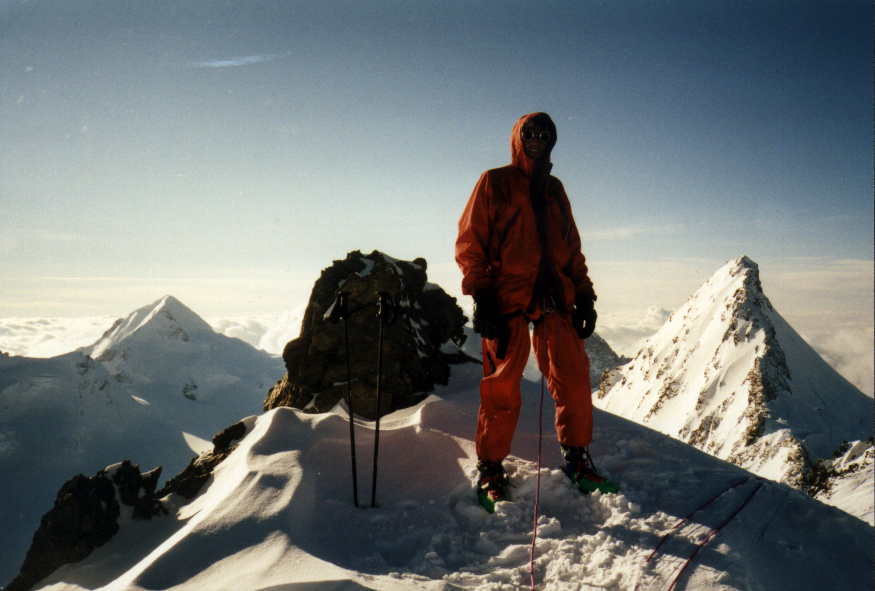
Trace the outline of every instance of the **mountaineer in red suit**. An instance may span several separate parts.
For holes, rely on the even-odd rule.
[[[478,493],[487,510],[506,497],[507,480],[501,462],[509,453],[520,410],[520,380],[530,352],[529,322],[533,324],[533,343],[538,362],[556,405],[555,427],[565,460],[564,470],[582,490],[616,491],[616,487],[597,473],[587,450],[592,438],[592,408],[588,358],[583,343],[594,331],[597,315],[593,307],[596,299],[569,202],[561,182],[551,174],[550,154],[557,140],[556,126],[546,113],[531,113],[518,119],[511,134],[511,164],[482,173],[460,218],[454,256],[463,273],[462,292],[475,298],[474,330],[481,335],[484,375],[481,381],[476,440],[479,472]]]

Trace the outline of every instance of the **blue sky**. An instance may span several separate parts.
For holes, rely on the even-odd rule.
[[[568,190],[605,312],[637,314],[649,304],[672,309],[726,259],[745,253],[777,276],[803,263],[829,289],[830,270],[850,260],[862,265],[865,280],[842,300],[870,326],[872,241],[872,9],[869,2],[285,2],[153,2],[0,0],[0,208],[0,316],[99,313],[123,314],[170,291],[197,309],[213,314],[263,313],[305,298],[320,269],[352,249],[381,249],[399,258],[427,257],[435,278],[455,293],[459,278],[451,256],[456,221],[480,171],[508,162],[508,133],[518,115],[540,109],[552,114],[560,130],[553,168]],[[797,317],[817,314],[794,290],[775,281],[775,291]]]

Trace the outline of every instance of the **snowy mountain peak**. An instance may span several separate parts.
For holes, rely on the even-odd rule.
[[[729,260],[722,266],[706,281],[706,285],[721,281],[729,278],[738,276],[739,274],[752,273],[753,279],[759,281],[759,265],[754,261],[745,255],[743,255]]]
[[[740,303],[746,299],[754,300],[750,303],[760,304],[765,303],[768,307],[772,307],[766,298],[763,302],[764,295],[760,279],[759,265],[746,256],[741,256],[730,260],[717,270],[693,295],[690,300],[701,299],[705,297],[712,298],[719,294],[731,291],[732,298]]]
[[[736,267],[740,267],[752,269],[758,273],[759,268],[757,264],[751,259],[747,255],[743,255],[729,261],[726,265],[733,265]]]
[[[727,459],[760,475],[802,486],[810,458],[828,457],[843,440],[867,439],[871,431],[872,402],[828,366],[771,305],[762,288],[758,265],[745,255],[724,263],[668,320],[663,327],[643,344],[631,362],[605,375],[596,404],[603,408],[656,428],[723,459]]]
[[[157,342],[176,341],[188,342],[194,334],[214,332],[210,326],[194,312],[177,299],[171,295],[167,295],[152,303],[135,310],[127,318],[117,320],[94,345],[85,348],[84,352],[95,359],[100,359],[124,342],[132,340]]]

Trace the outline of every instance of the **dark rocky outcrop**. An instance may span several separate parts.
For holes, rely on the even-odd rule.
[[[160,498],[170,494],[177,494],[189,500],[194,498],[212,475],[212,470],[236,448],[236,444],[247,434],[247,428],[243,422],[239,422],[226,428],[212,438],[213,449],[203,453],[193,459],[183,471],[169,480],[165,486],[157,493]]]
[[[379,321],[377,315],[378,292],[387,292],[394,303],[394,321],[384,327],[382,384],[384,395],[380,414],[415,404],[438,384],[447,384],[451,363],[469,359],[457,352],[465,338],[463,327],[467,320],[454,299],[436,285],[427,283],[426,262],[422,257],[409,262],[394,259],[378,251],[365,255],[357,250],[323,270],[313,288],[304,317],[299,337],[289,342],[282,353],[288,372],[268,394],[264,404],[265,411],[283,405],[314,412],[326,412],[345,396],[347,376],[343,322],[332,323],[324,318],[340,289],[347,293],[350,313],[348,323],[351,375],[351,400],[355,414],[371,419],[377,416],[376,399]]]
[[[590,362],[590,384],[593,391],[599,388],[602,377],[604,373],[617,367],[629,361],[629,358],[618,355],[602,337],[595,332],[591,337],[586,340],[585,348]]]
[[[134,519],[147,519],[167,513],[159,499],[174,493],[188,500],[193,499],[212,475],[213,469],[231,453],[247,432],[246,424],[241,420],[213,436],[213,449],[194,458],[182,472],[169,480],[161,490],[155,491],[162,471],[160,466],[142,474],[136,465],[127,460],[99,471],[91,478],[80,474],[65,483],[59,491],[53,508],[44,515],[19,573],[5,591],[25,591],[64,564],[78,562],[86,557],[96,548],[108,542],[119,531],[119,519],[123,506],[132,507],[131,514]]]
[[[147,519],[160,512],[161,508],[155,496],[155,490],[161,471],[160,467],[142,474],[137,466],[126,460],[98,471],[92,478],[79,474],[65,483],[58,493],[53,508],[42,519],[18,576],[6,587],[7,591],[25,591],[63,564],[80,561],[115,535],[119,528],[118,521],[124,504],[132,509],[132,517],[139,519]]]

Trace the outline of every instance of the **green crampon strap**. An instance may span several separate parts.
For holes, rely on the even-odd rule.
[[[604,493],[611,494],[618,493],[620,489],[619,485],[606,479],[604,479],[600,482],[591,481],[582,475],[575,480],[578,489],[587,494],[597,491]]]
[[[497,502],[490,498],[488,491],[482,489],[478,489],[477,493],[478,499],[479,504],[489,513],[494,513],[495,509],[495,503]]]
[[[477,489],[478,502],[487,512],[494,513],[496,504],[501,501],[507,500],[508,496],[505,487],[509,484],[505,481],[503,487],[499,489],[480,486]],[[490,491],[498,493],[498,498],[494,499],[489,495]]]

